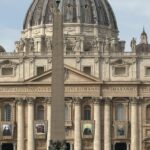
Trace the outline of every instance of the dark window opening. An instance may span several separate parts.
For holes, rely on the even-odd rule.
[[[2,68],[2,72],[0,73],[3,75],[7,75],[5,76],[9,75],[13,75],[13,68],[9,67],[10,68]]]
[[[44,73],[44,67],[42,66],[38,67],[37,68],[37,75],[40,75]]]
[[[87,105],[85,106],[84,107],[84,120],[91,120],[91,106]]]
[[[86,74],[91,75],[91,67],[87,66],[83,68],[83,70]]]
[[[44,106],[43,105],[39,105],[37,108],[36,119],[39,120],[44,120]]]

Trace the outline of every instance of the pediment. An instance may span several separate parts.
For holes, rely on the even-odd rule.
[[[66,84],[87,83],[97,82],[97,83],[101,81],[99,79],[92,76],[86,74],[82,72],[81,72],[78,70],[69,66],[65,65],[64,74],[64,81]],[[28,82],[35,83],[33,82],[46,83],[50,83],[51,85],[52,77],[52,70],[49,70],[39,76],[36,76],[29,79],[24,82]]]
[[[110,64],[113,65],[130,65],[134,63],[134,60],[132,59],[114,59],[110,61]]]
[[[5,67],[10,66],[17,66],[19,64],[10,60],[3,60],[1,61],[0,62],[0,66],[2,67],[3,66],[7,66]]]

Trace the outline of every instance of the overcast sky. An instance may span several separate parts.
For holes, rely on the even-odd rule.
[[[149,36],[150,30],[150,12],[149,8],[150,4],[150,0],[109,0],[116,16],[117,21],[119,30],[120,32],[119,37],[122,41],[123,40],[127,41],[126,51],[127,49],[129,52],[130,47],[129,46],[130,41],[134,36],[139,42],[140,35],[142,31],[144,26],[147,33]],[[0,45],[3,45],[7,51],[13,51],[14,47],[14,41],[18,40],[20,37],[20,33],[22,29],[23,21],[27,10],[32,0],[0,0]]]

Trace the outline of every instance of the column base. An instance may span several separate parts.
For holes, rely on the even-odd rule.
[[[49,146],[49,150],[67,150],[67,148],[66,141],[56,141],[56,142],[51,140]]]

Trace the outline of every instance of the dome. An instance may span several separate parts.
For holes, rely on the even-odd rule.
[[[110,27],[113,29],[118,30],[116,20],[114,14],[110,5],[107,0],[61,0],[60,7],[60,9],[63,13],[64,19],[64,23],[71,23],[94,24],[101,25],[105,26]],[[24,21],[23,29],[26,29],[32,27],[32,26],[36,26],[48,24],[52,24],[52,16],[53,0],[33,0],[33,1],[28,10]]]
[[[5,52],[5,48],[4,50],[3,46],[0,45],[0,52]]]

